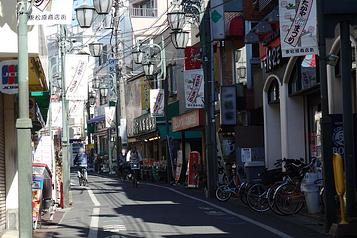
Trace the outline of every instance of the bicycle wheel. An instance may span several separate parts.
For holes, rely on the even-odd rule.
[[[268,203],[269,207],[275,214],[280,215],[285,215],[278,210],[275,205],[274,195],[276,190],[283,182],[282,181],[274,183],[272,186],[271,185],[268,189],[267,194]]]
[[[292,184],[284,184],[277,188],[275,192],[274,197],[274,202],[276,207],[278,211],[286,215],[290,215],[298,213],[303,207],[304,205],[304,195],[296,185]]]
[[[264,185],[260,184],[256,184],[252,186],[251,186],[248,191],[247,194],[247,198],[248,206],[253,210],[259,212],[264,212],[269,210],[269,206],[267,196],[267,189]]]
[[[223,185],[219,186],[216,190],[216,197],[218,200],[223,202],[229,200],[230,196],[231,198],[232,193],[231,193],[229,188],[228,185]]]
[[[247,197],[247,192],[249,188],[250,185],[246,182],[243,182],[240,186],[238,192],[238,194],[242,203],[247,206],[248,206]]]

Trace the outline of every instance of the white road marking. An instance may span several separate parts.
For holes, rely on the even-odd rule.
[[[181,195],[188,198],[204,203],[210,206],[220,210],[226,213],[239,218],[247,222],[255,225],[276,235],[283,238],[293,238],[293,237],[272,227],[255,220],[252,219],[243,215],[233,212],[225,208],[219,206],[210,202],[191,196],[171,188],[154,184],[145,183],[148,185],[163,188],[171,191]]]
[[[124,226],[126,225],[105,225],[104,227],[103,225],[103,230],[107,232],[113,232],[117,233],[121,231],[125,231],[128,229]]]
[[[93,208],[92,216],[90,225],[89,229],[90,229],[88,236],[88,238],[97,238],[98,231],[99,225],[99,220],[100,208]]]
[[[95,207],[99,207],[101,205],[95,196],[93,192],[90,188],[87,188],[88,193]]]

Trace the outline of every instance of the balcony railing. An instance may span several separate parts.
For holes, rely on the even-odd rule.
[[[130,15],[133,17],[145,17],[149,18],[153,17],[157,17],[158,13],[158,12],[157,8],[131,8],[130,11]]]

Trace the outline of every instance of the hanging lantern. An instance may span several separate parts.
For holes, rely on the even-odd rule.
[[[176,49],[182,49],[186,48],[187,45],[189,40],[189,32],[187,31],[175,31],[171,33],[171,39],[173,44]]]
[[[103,48],[103,44],[98,42],[94,42],[89,44],[89,49],[91,56],[96,57],[100,57],[102,53]]]
[[[150,61],[148,62],[144,64],[143,63],[143,67],[145,75],[149,77],[154,75],[154,63],[153,65]]]
[[[93,0],[93,4],[95,9],[97,13],[101,15],[104,14],[108,14],[111,10],[113,4],[113,0]]]
[[[171,30],[174,31],[178,31],[182,30],[185,23],[185,19],[186,13],[182,11],[178,10],[174,10],[174,11],[167,13],[167,19]]]
[[[108,95],[109,89],[107,88],[100,88],[100,93],[102,97],[107,97]]]
[[[142,64],[143,56],[143,52],[138,48],[140,47],[135,47],[137,48],[133,49],[132,53],[134,62],[137,64]]]
[[[90,6],[86,4],[82,4],[84,5],[81,5],[75,9],[76,13],[76,17],[79,25],[81,28],[90,28],[93,21],[95,12],[95,8]]]
[[[94,105],[96,101],[96,97],[94,93],[95,92],[91,92],[88,99],[89,100],[89,104],[92,105]]]

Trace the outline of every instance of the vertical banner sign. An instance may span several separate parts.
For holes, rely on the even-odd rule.
[[[176,171],[176,175],[175,179],[176,183],[178,183],[180,179],[182,169],[183,161],[183,157],[182,150],[178,150],[177,153]]]
[[[189,46],[184,49],[185,61],[185,70],[199,69],[203,67],[202,66],[200,47],[199,43],[196,44],[192,46]]]
[[[71,118],[82,118],[84,113],[84,101],[69,101],[69,113],[68,117]]]
[[[33,5],[31,13],[29,17],[28,25],[49,25],[60,24],[67,25],[71,24],[72,18],[73,0],[33,0]]]
[[[62,106],[61,102],[51,102],[50,106],[52,115],[52,122],[51,127],[54,128],[62,128]]]
[[[227,183],[227,174],[225,162],[223,156],[221,143],[220,138],[217,131],[216,135],[217,155],[217,172],[218,174],[217,181],[218,179],[217,184],[219,185]]]
[[[204,108],[204,78],[203,69],[197,69],[193,70],[185,70],[184,73],[184,82],[185,98],[185,102],[186,108]]]
[[[280,30],[280,34],[282,50],[282,57],[301,56],[314,54],[318,54],[317,33],[316,4],[316,0],[302,0],[298,3],[298,1],[294,0],[279,0],[279,12]]]
[[[114,119],[115,115],[115,107],[105,107],[105,124],[106,128],[110,128],[115,118]]]
[[[37,162],[46,164],[50,170],[52,170],[51,143],[51,137],[49,136],[42,136],[36,149],[34,156],[34,162]]]
[[[147,111],[150,109],[150,86],[148,81],[147,80],[143,80],[141,83],[141,100],[142,110]]]
[[[18,61],[16,60],[11,60],[9,61],[1,61],[0,64],[1,75],[0,84],[0,91],[5,94],[17,94],[18,92]]]
[[[211,0],[210,18],[211,28],[211,40],[224,40],[225,38],[225,27],[224,8],[224,1],[222,0]]]
[[[175,178],[174,159],[173,155],[174,143],[173,138],[170,136],[165,137],[167,138],[167,144],[169,153],[171,168],[172,177]]]
[[[66,72],[65,70],[66,76],[66,99],[69,100],[79,101],[81,100],[85,101],[88,100],[88,76],[87,71],[90,71],[87,69],[88,63],[88,56],[78,55],[66,55]]]
[[[230,126],[235,125],[237,124],[236,107],[236,88],[233,84],[233,86],[222,86],[221,89],[220,111],[220,117],[221,125],[225,125]]]
[[[150,112],[152,117],[160,117],[164,116],[164,90],[162,89],[154,89],[150,90]]]

